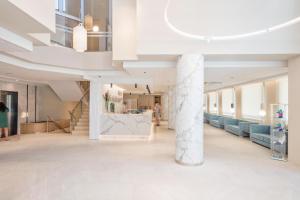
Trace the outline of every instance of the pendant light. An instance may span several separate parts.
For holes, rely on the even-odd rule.
[[[230,89],[232,90],[232,102],[230,106],[230,110],[233,115],[235,112],[235,89],[234,88]]]
[[[261,89],[262,93],[261,98],[262,98],[261,100],[261,104],[259,114],[262,118],[266,116],[265,103],[265,82],[263,82],[262,87],[262,91]]]
[[[84,27],[82,23],[80,23],[80,24],[73,28],[73,47],[76,51],[81,52],[83,52],[87,50],[87,31]]]

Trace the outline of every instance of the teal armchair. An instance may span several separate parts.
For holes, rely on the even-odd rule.
[[[271,127],[269,125],[265,125],[253,124],[251,125],[250,126],[250,139],[251,141],[266,147],[269,148],[270,148],[271,140],[270,136],[271,132]]]

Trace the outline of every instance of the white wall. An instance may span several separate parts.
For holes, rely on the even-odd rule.
[[[49,84],[52,89],[62,101],[78,101],[82,98],[83,94],[83,93],[80,88],[80,87],[76,81],[49,81]]]
[[[283,104],[288,104],[288,76],[283,76],[285,77],[282,77],[277,80],[277,85],[278,95],[277,99],[278,97],[278,103]]]
[[[162,114],[162,120],[168,120],[168,111],[169,107],[168,102],[168,93],[164,93],[161,97],[161,106],[162,110],[161,108],[162,112],[161,110]]]
[[[174,87],[169,87],[168,92],[168,128],[171,129],[175,129],[176,123],[176,87],[172,86]]]
[[[299,76],[300,78],[300,57],[295,58],[289,61],[288,74],[289,96],[289,148],[288,153],[289,151],[289,161],[290,161],[299,165],[300,165],[300,136],[299,132],[300,128],[299,124],[300,104],[300,95],[299,91],[300,81]]]
[[[62,101],[48,85],[40,85],[42,86],[38,86],[37,97],[37,102],[38,120],[41,121],[46,121],[48,116],[55,120],[64,119],[68,119],[70,118],[69,111],[72,111],[77,102],[66,101]]]
[[[31,0],[27,1],[19,0],[8,0],[12,3],[17,7],[40,23],[42,24],[50,30],[54,32],[55,32],[55,5],[54,0]]]
[[[112,0],[112,17],[113,21],[112,24],[113,36],[112,40],[113,44],[113,60],[133,60],[137,59],[136,54],[136,0]]]

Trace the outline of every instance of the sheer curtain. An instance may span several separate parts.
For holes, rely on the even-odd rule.
[[[209,105],[210,113],[217,114],[218,114],[218,93],[216,92],[211,92],[213,93],[209,93]]]
[[[256,119],[258,120],[261,119],[260,114],[261,105],[263,100],[263,84],[261,83],[254,83],[256,84],[251,84],[242,86],[242,116],[243,118]]]
[[[203,97],[203,112],[207,112],[207,94],[204,94]]]
[[[222,111],[224,115],[233,116],[235,112],[235,106],[234,89],[232,88],[228,89],[226,89],[222,90]]]

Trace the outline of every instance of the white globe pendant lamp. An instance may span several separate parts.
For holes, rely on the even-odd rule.
[[[73,28],[73,49],[74,49],[79,52],[83,52],[87,50],[87,31],[84,27],[82,23],[80,23],[80,24]]]

